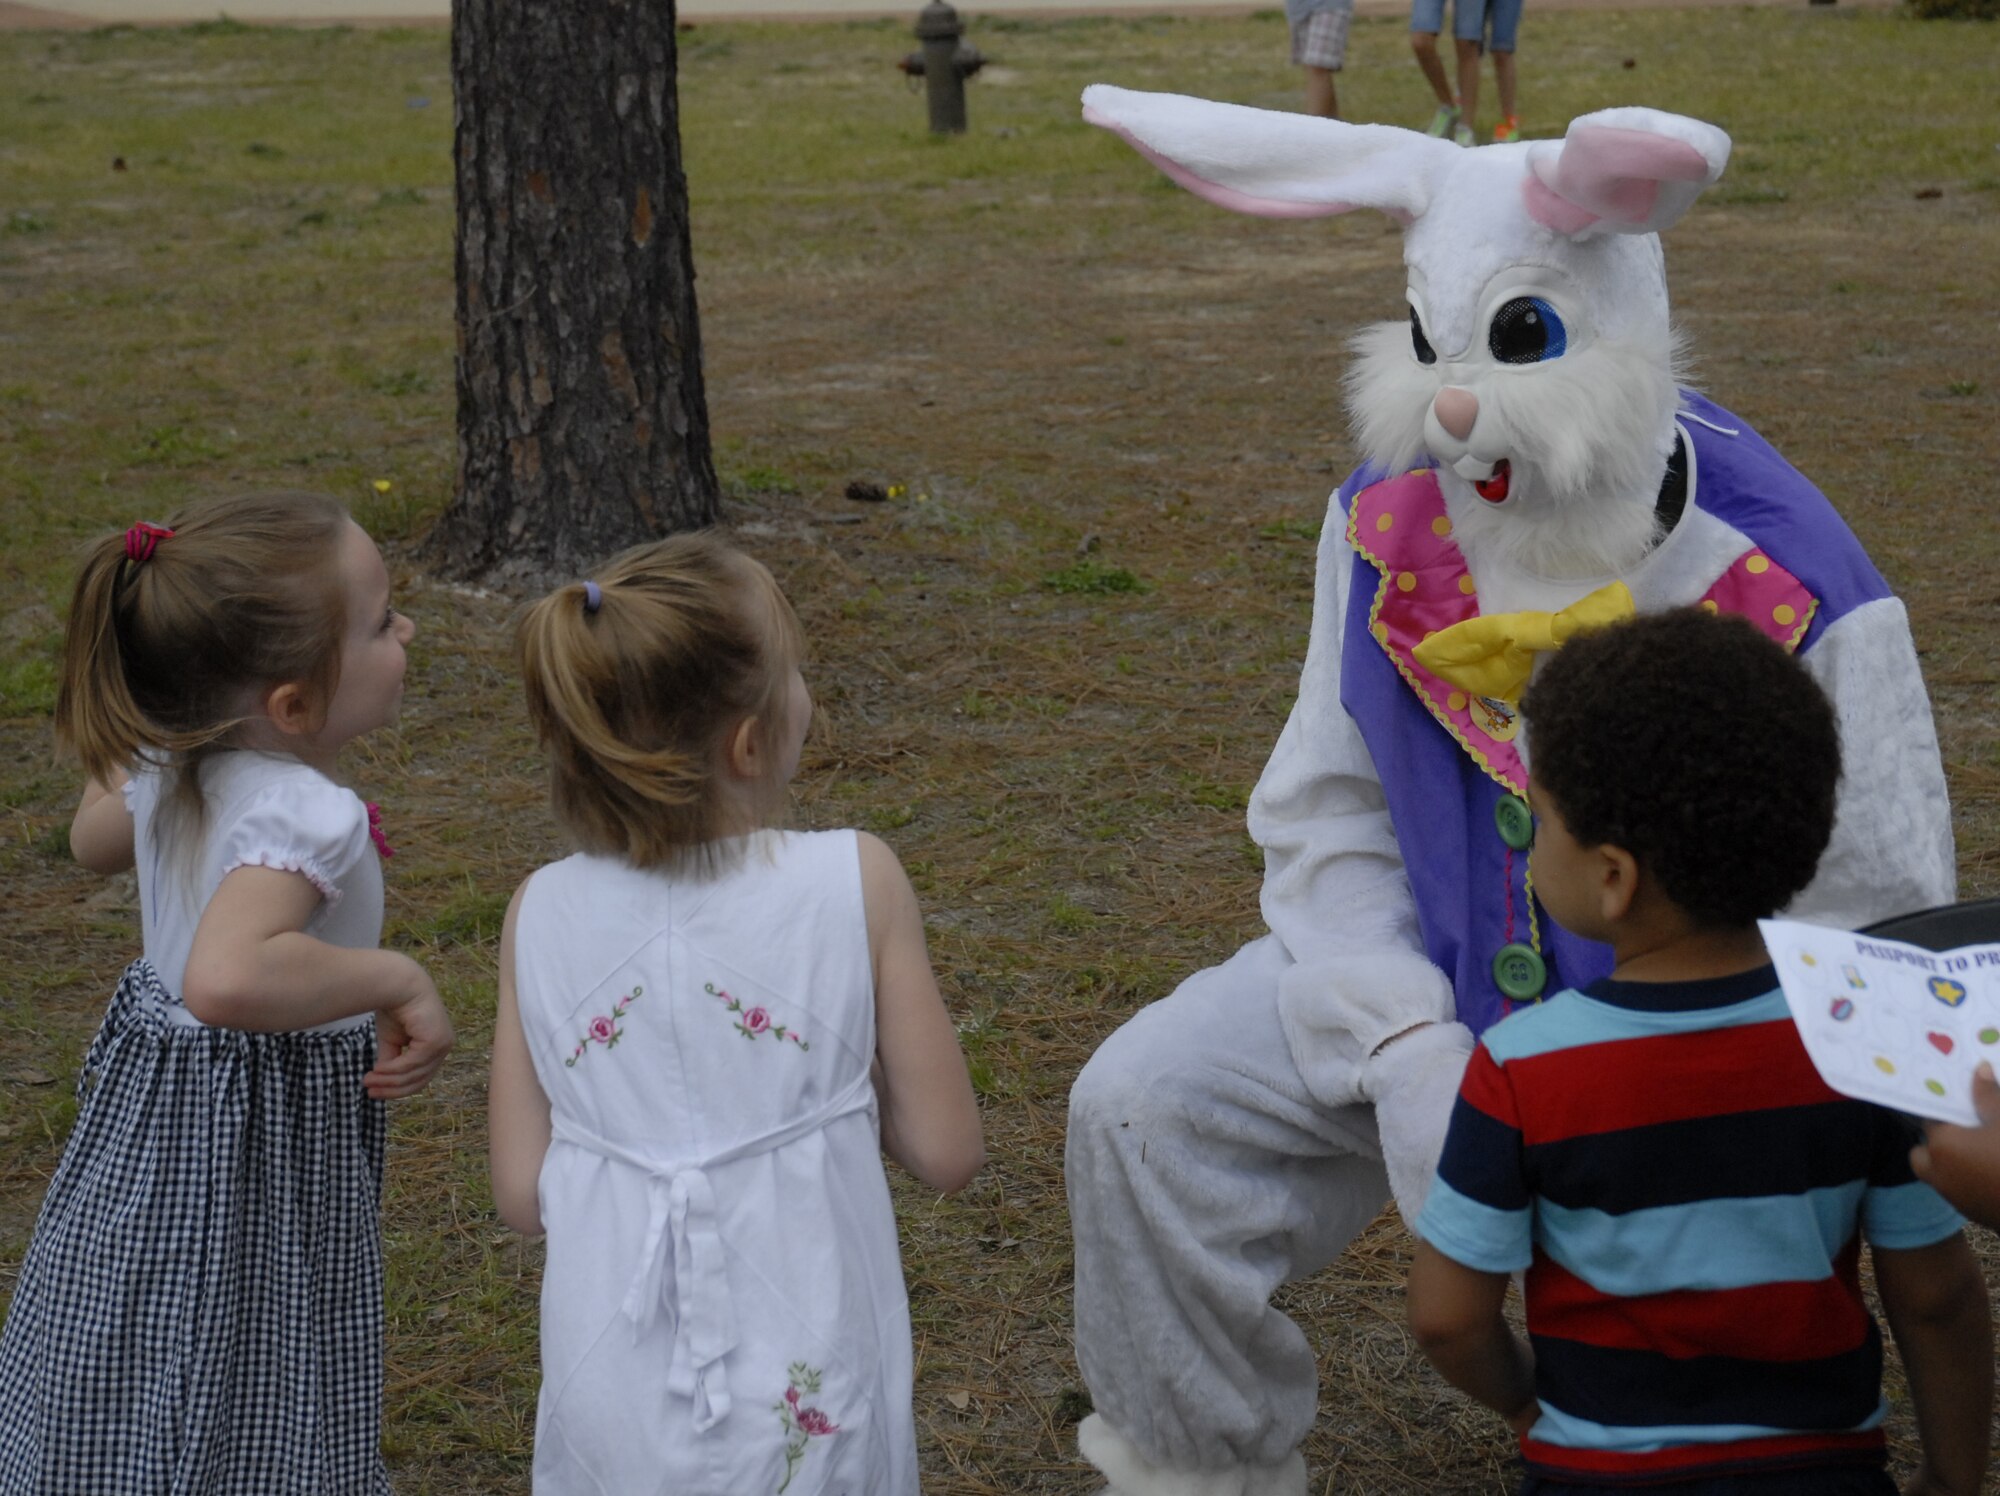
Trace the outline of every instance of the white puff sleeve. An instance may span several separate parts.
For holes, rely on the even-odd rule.
[[[308,770],[262,786],[224,813],[227,820],[213,828],[216,881],[240,866],[256,866],[299,873],[315,885],[329,909],[338,903],[351,874],[371,852],[367,809],[356,794]]]

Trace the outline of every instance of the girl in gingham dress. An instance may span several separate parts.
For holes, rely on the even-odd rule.
[[[539,602],[522,624],[521,651],[531,717],[549,757],[555,816],[583,850],[530,876],[504,922],[490,1101],[494,1193],[502,1218],[524,1232],[548,1231],[541,1323],[542,1382],[532,1478],[540,1496],[917,1496],[911,1333],[883,1152],[938,1191],[962,1188],[983,1160],[979,1118],[955,1030],[933,980],[914,892],[893,852],[865,832],[775,830],[811,715],[797,621],[768,571],[706,535],[642,546]]]
[[[201,502],[162,526],[140,523],[88,551],[71,602],[55,726],[89,777],[70,835],[77,861],[100,874],[136,867],[145,952],[126,969],[83,1067],[77,1121],[47,1194],[0,1336],[0,1496],[371,1496],[389,1489],[378,1446],[383,1302],[378,1220],[386,1100],[419,1091],[442,1064],[453,1031],[432,982],[412,959],[380,949],[382,837],[373,810],[333,778],[341,747],[396,717],[412,624],[390,608],[388,575],[375,545],[331,498],[274,493]]]

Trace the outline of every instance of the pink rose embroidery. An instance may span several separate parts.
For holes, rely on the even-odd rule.
[[[577,1043],[572,1054],[564,1062],[566,1067],[574,1067],[587,1051],[589,1045],[594,1042],[608,1049],[614,1047],[625,1032],[618,1023],[632,1004],[642,995],[643,987],[636,986],[615,1005],[610,1016],[595,1016],[587,1023],[585,1036]]]
[[[782,1496],[805,1457],[811,1439],[836,1434],[841,1430],[822,1409],[800,1405],[803,1394],[818,1394],[821,1388],[821,1369],[794,1362],[788,1369],[788,1387],[781,1402],[772,1406],[778,1412],[786,1434],[786,1471],[784,1480],[777,1489],[777,1496]]]
[[[782,1023],[775,1022],[767,1009],[759,1004],[746,1009],[742,1001],[712,983],[705,983],[705,991],[722,1002],[729,1013],[738,1015],[734,1024],[735,1030],[747,1039],[753,1040],[767,1034],[781,1041],[789,1040],[802,1050],[810,1050],[810,1043],[794,1030]]]

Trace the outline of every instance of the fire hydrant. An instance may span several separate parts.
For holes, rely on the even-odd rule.
[[[964,133],[967,128],[964,80],[983,65],[984,60],[974,48],[960,45],[964,30],[956,9],[944,0],[929,0],[918,18],[914,33],[922,44],[921,57],[913,56],[904,62],[905,72],[920,73],[925,77],[930,130],[934,133]]]

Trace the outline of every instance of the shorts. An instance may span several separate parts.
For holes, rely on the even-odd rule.
[[[1308,66],[1337,71],[1342,68],[1352,12],[1352,0],[1331,8],[1316,11],[1291,24],[1292,61],[1295,65]]]
[[[1518,27],[1524,0],[1453,0],[1453,36],[1459,40],[1480,43],[1482,51],[1515,52]],[[1435,35],[1442,33],[1444,0],[1412,0],[1410,31]]]

